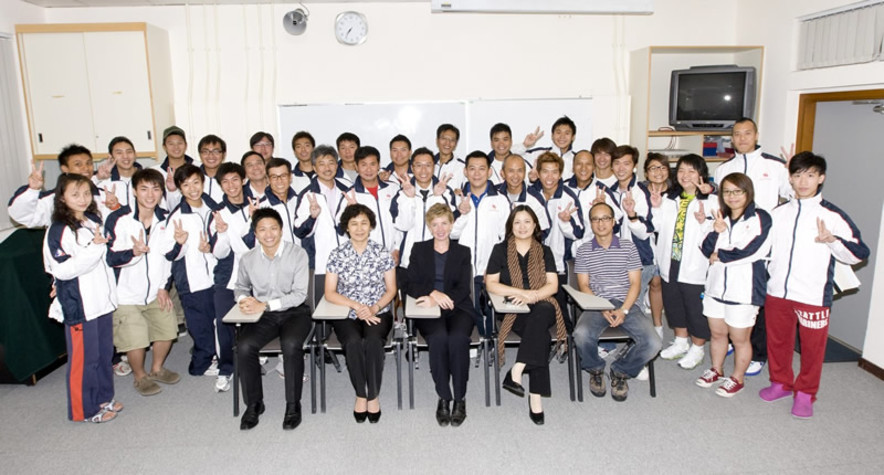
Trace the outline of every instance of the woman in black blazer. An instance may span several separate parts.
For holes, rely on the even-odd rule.
[[[421,306],[440,306],[442,318],[416,320],[416,326],[428,342],[430,357],[430,366],[439,399],[435,418],[440,426],[460,426],[466,418],[465,396],[469,371],[469,348],[474,320],[474,308],[470,295],[470,287],[472,283],[471,254],[469,248],[450,241],[449,236],[455,218],[449,207],[443,204],[435,204],[426,212],[426,223],[433,235],[433,240],[415,243],[412,248],[408,267],[406,293],[415,298]],[[452,399],[455,404],[451,410]]]

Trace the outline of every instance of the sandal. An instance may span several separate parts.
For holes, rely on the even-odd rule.
[[[124,408],[123,403],[118,402],[113,398],[111,401],[101,404],[100,405],[101,410],[106,410],[112,412],[117,413],[121,412]]]
[[[117,413],[109,409],[109,407],[105,406],[97,413],[90,418],[84,419],[83,422],[102,423],[111,421],[117,417]]]

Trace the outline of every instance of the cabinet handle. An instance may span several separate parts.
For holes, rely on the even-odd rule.
[[[38,133],[38,141],[39,143],[43,143],[43,138],[42,133]]]
[[[151,138],[152,134],[150,130],[148,130],[147,133],[147,139],[150,140],[151,140]]]

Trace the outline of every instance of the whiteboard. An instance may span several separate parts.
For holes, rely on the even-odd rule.
[[[562,115],[568,115],[578,126],[574,149],[589,148],[593,139],[591,98],[570,99],[533,99],[471,100],[440,102],[406,102],[339,104],[299,104],[279,106],[279,132],[275,155],[295,162],[290,140],[297,131],[306,130],[314,136],[317,144],[335,145],[335,140],[341,133],[349,131],[360,137],[361,144],[374,146],[381,152],[381,165],[389,164],[389,142],[396,134],[403,134],[411,140],[413,149],[424,146],[436,152],[435,136],[436,128],[443,123],[452,123],[462,132],[455,154],[460,158],[474,150],[490,151],[489,129],[497,122],[507,123],[513,129],[513,142],[520,145],[527,133],[533,132],[538,125],[545,134],[534,146],[551,146],[551,125]]]
[[[412,148],[426,147],[436,152],[436,128],[443,123],[451,123],[461,131],[462,139],[466,121],[466,101],[424,102],[339,104],[309,104],[283,105],[279,107],[280,137],[274,155],[289,159],[296,164],[290,140],[297,131],[306,130],[312,134],[318,144],[325,144],[335,147],[335,142],[340,133],[351,132],[358,136],[363,146],[368,145],[376,147],[381,152],[381,166],[390,163],[389,152],[389,141],[398,134],[404,134],[412,143]]]
[[[532,99],[514,100],[483,100],[471,101],[468,105],[468,142],[465,148],[459,148],[463,156],[471,150],[491,151],[489,131],[494,124],[500,122],[508,124],[512,130],[514,144],[521,144],[527,134],[534,131],[539,126],[544,135],[534,146],[552,147],[551,134],[552,124],[559,118],[566,115],[576,123],[577,133],[574,144],[574,149],[589,148],[593,140],[591,99]]]

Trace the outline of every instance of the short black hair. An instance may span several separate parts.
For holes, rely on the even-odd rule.
[[[505,132],[512,137],[512,133],[511,129],[507,124],[503,123],[496,123],[490,128],[489,138],[492,139],[494,135],[498,133]]]
[[[260,208],[255,211],[252,217],[252,225],[251,223],[252,232],[254,233],[260,220],[268,218],[272,219],[276,221],[281,229],[283,225],[282,219],[279,213],[275,209],[267,207],[269,208]]]
[[[790,175],[808,170],[816,170],[821,175],[826,175],[827,164],[825,158],[810,151],[803,151],[793,156],[789,163],[788,169]]]
[[[205,136],[198,142],[197,151],[199,152],[204,146],[212,144],[218,144],[220,147],[222,153],[226,153],[227,149],[226,142],[217,135],[210,134]]]
[[[201,181],[204,180],[201,170],[196,166],[192,164],[188,163],[174,170],[174,180],[176,187],[181,188],[182,183],[194,175],[198,175]]]
[[[135,149],[134,145],[131,140],[124,136],[119,136],[112,138],[108,145],[108,153],[111,154],[114,146],[120,143],[125,143]]]
[[[89,149],[81,145],[77,144],[69,144],[61,150],[58,156],[58,161],[60,166],[67,166],[68,161],[71,156],[83,154],[87,155],[91,158],[93,158],[91,153]]]
[[[162,175],[158,170],[150,168],[136,170],[131,179],[131,184],[133,189],[137,189],[138,185],[143,182],[147,182],[158,186],[161,190],[165,190],[164,181],[165,181]]]
[[[374,147],[370,146],[361,146],[355,151],[354,159],[357,164],[362,160],[366,158],[374,155],[380,164],[380,154],[378,150]]]
[[[364,215],[368,218],[371,229],[376,228],[376,219],[375,215],[371,209],[364,205],[357,202],[356,204],[350,205],[345,208],[340,218],[339,224],[341,230],[346,233],[349,222],[354,218],[360,215]]]
[[[336,148],[340,148],[342,142],[347,141],[353,142],[356,144],[357,148],[361,146],[361,142],[359,138],[356,134],[349,132],[343,132],[336,140]]]
[[[434,159],[434,155],[432,151],[426,147],[421,147],[413,151],[411,158],[412,163],[416,157],[420,155],[428,155],[433,159]]]
[[[246,174],[243,166],[232,162],[223,162],[218,168],[215,175],[215,178],[218,183],[221,184],[222,179],[227,175],[231,173],[235,173],[240,176],[241,179],[244,179]]]
[[[250,156],[256,155],[260,158],[263,164],[264,160],[263,156],[259,153],[252,150],[249,150],[243,154],[240,163],[244,168],[245,164],[245,163]]]
[[[629,145],[620,145],[614,149],[613,153],[610,154],[613,161],[628,155],[632,157],[633,166],[637,166],[639,158],[639,154],[638,149]]]
[[[568,126],[571,130],[572,134],[576,136],[577,131],[575,122],[567,116],[562,116],[554,122],[551,128],[551,132],[554,132],[556,128],[560,126],[560,125],[564,125]]]
[[[450,131],[454,132],[458,141],[460,137],[460,133],[459,129],[452,124],[446,123],[439,126],[436,131],[436,138],[438,139],[444,131]]]
[[[252,135],[249,141],[250,148],[253,148],[257,143],[266,138],[275,148],[275,142],[271,134],[263,131],[259,131]]]
[[[589,212],[587,215],[590,219],[592,215],[592,212],[595,208],[604,206],[605,207],[609,210],[611,218],[613,219],[615,215],[613,208],[607,203],[605,202],[594,203],[590,208]]]
[[[281,166],[285,166],[288,172],[291,173],[292,171],[292,165],[288,160],[283,158],[274,157],[267,161],[265,165],[265,169],[268,175],[271,168],[276,168]]]
[[[599,152],[603,152],[609,155],[613,155],[614,151],[616,148],[616,144],[611,138],[604,137],[598,139],[594,141],[590,149],[590,153],[594,155]]]
[[[492,163],[492,159],[484,152],[480,150],[476,150],[471,152],[466,156],[465,160],[465,164],[468,165],[471,158],[481,158],[485,160],[487,165],[490,167]]]
[[[741,118],[735,121],[734,126],[738,124],[745,123],[751,123],[753,126],[754,131],[757,133],[758,129],[756,122],[751,118],[747,117],[741,117]]]
[[[314,166],[317,160],[321,157],[325,156],[329,156],[333,157],[336,162],[338,161],[338,155],[336,149],[328,145],[323,145],[318,146],[314,148],[311,154],[311,162]]]
[[[291,144],[293,150],[297,141],[301,139],[308,139],[311,144],[311,147],[315,147],[316,145],[314,137],[309,132],[305,131],[297,131],[293,136]]]
[[[412,144],[410,140],[405,136],[401,134],[398,134],[392,138],[389,144],[389,147],[392,148],[393,144],[396,142],[405,142],[407,145],[409,150],[413,149],[412,148]]]

